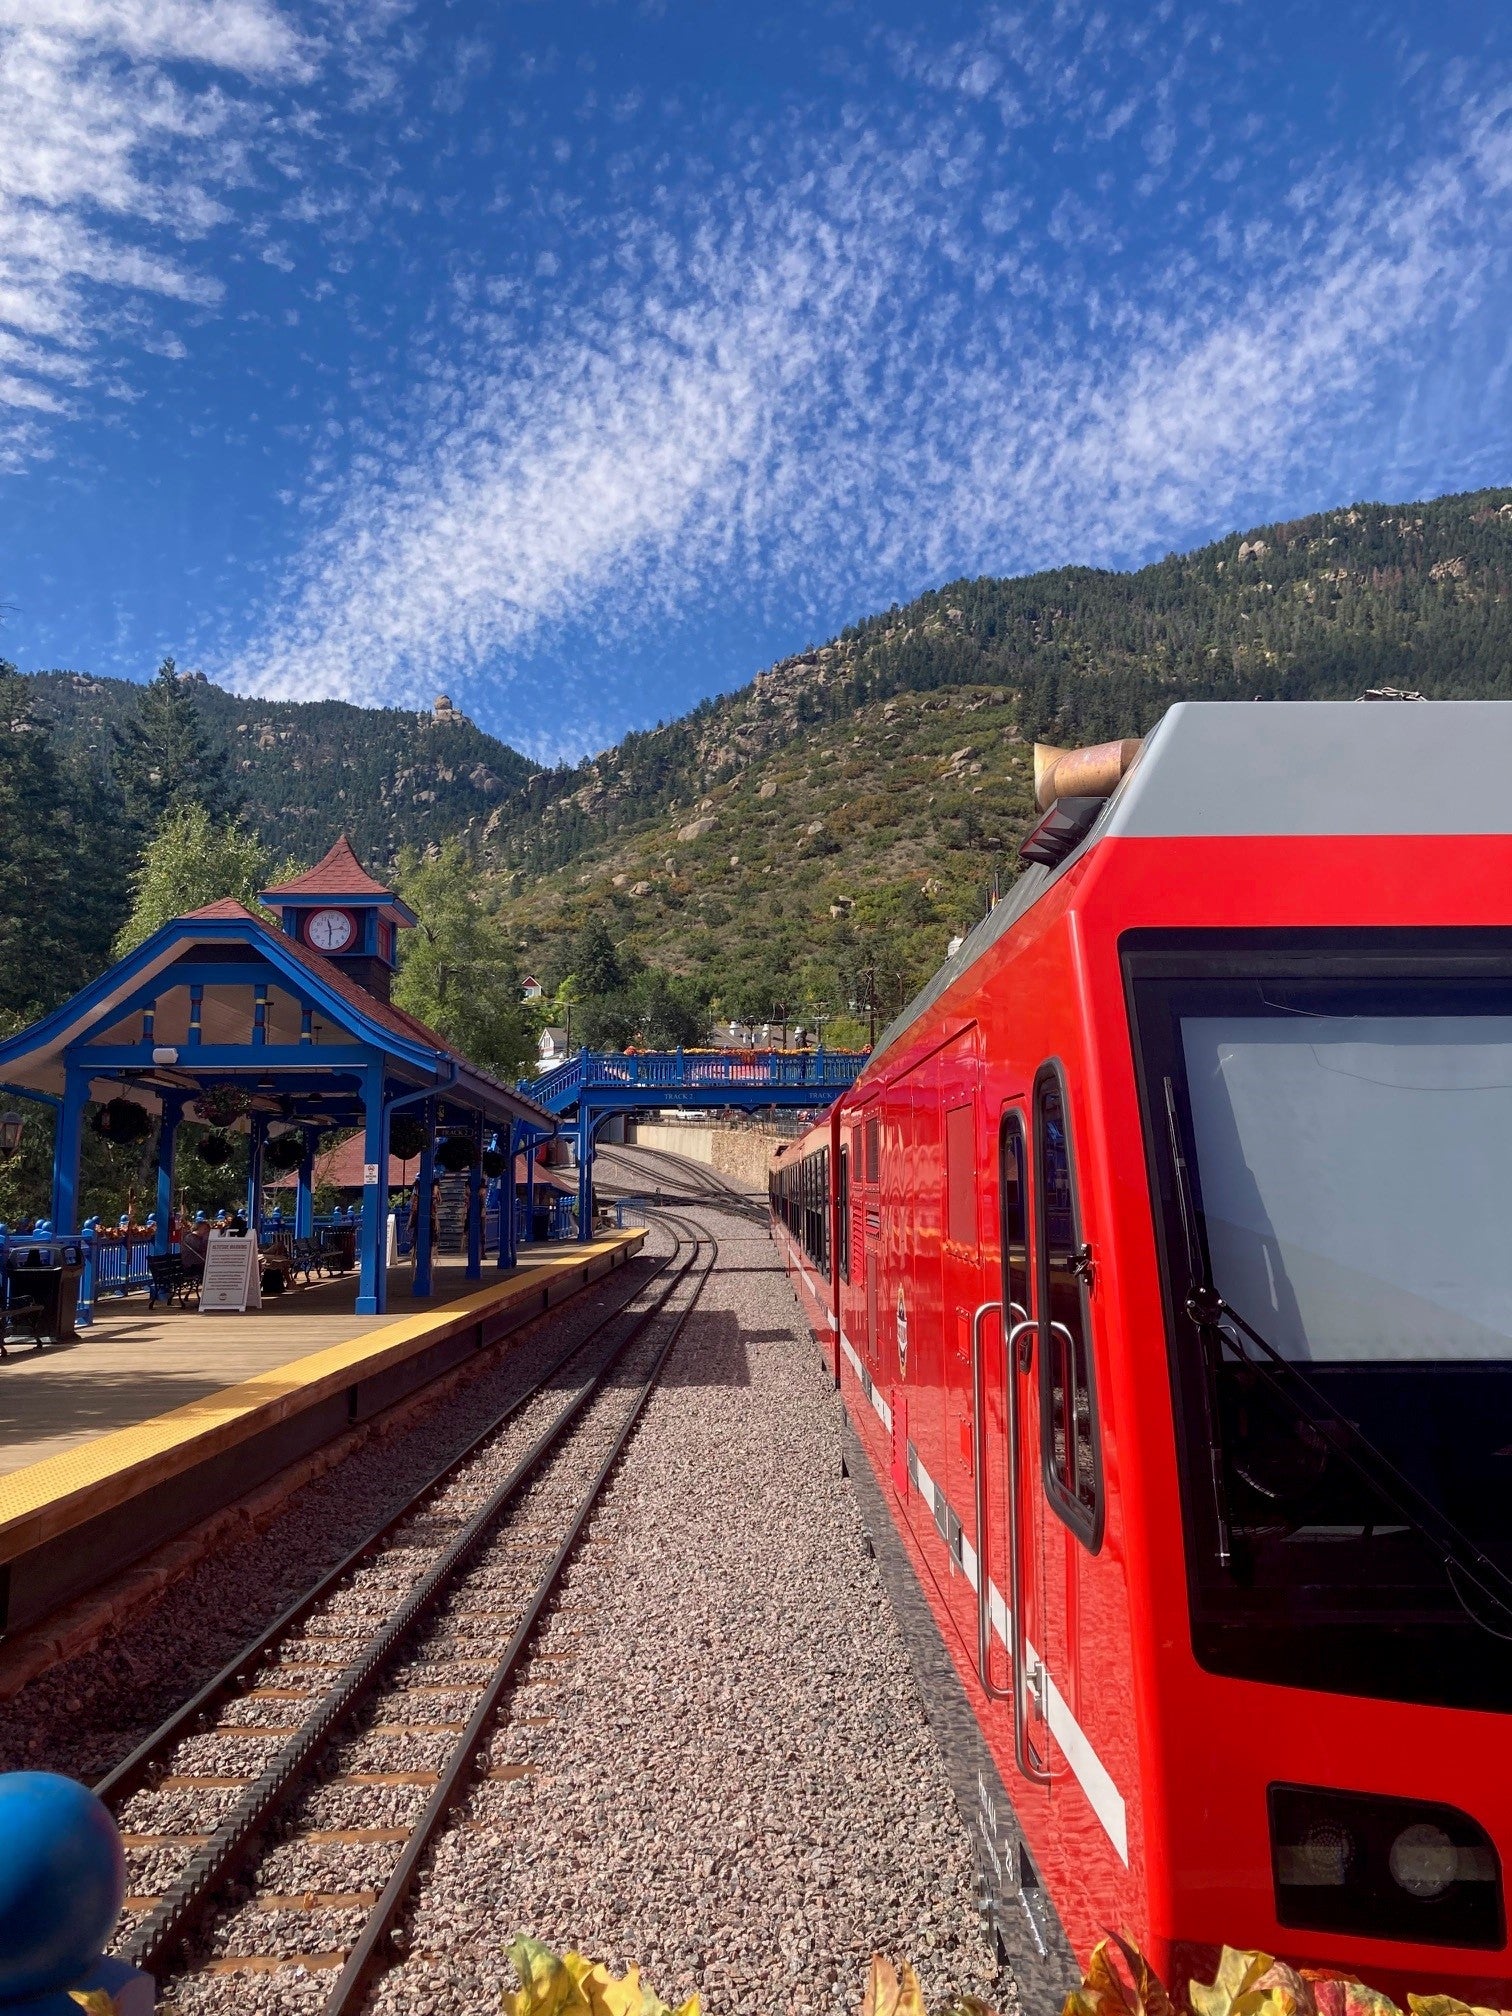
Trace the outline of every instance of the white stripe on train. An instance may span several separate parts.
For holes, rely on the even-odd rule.
[[[1037,1671],[1044,1678],[1046,1722],[1122,1862],[1129,1866],[1126,1803],[1034,1646],[1025,1641],[1025,1672],[1031,1684]],[[907,1452],[910,1481],[928,1506],[941,1540],[958,1564],[974,1593],[978,1587],[977,1555],[942,1490],[929,1475],[910,1440]],[[843,1329],[839,1334],[842,1352],[883,1427],[892,1434],[892,1410],[877,1388]],[[988,1600],[990,1624],[1005,1649],[1010,1649],[1010,1612],[1001,1591],[989,1577]],[[947,1534],[956,1534],[959,1548],[951,1546]]]

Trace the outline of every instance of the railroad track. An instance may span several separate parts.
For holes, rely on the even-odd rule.
[[[375,1977],[396,1957],[409,1890],[453,1807],[468,1792],[536,1629],[717,1259],[718,1244],[699,1228],[663,1215],[675,1246],[655,1276],[562,1355],[467,1448],[94,1788],[117,1815],[139,1883],[115,1950],[158,1977],[272,1973],[295,1966],[333,1974],[326,2016],[356,2016]]]
[[[654,1205],[683,1206],[708,1204],[765,1226],[769,1221],[769,1211],[764,1202],[749,1193],[739,1191],[718,1173],[670,1151],[646,1148],[632,1143],[628,1152],[653,1163],[667,1165],[669,1186],[674,1178],[683,1188],[657,1188]],[[599,1161],[615,1163],[627,1179],[626,1195],[637,1194],[637,1178],[643,1173],[611,1147],[599,1150]]]

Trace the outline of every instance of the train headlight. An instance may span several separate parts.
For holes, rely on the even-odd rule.
[[[1460,1851],[1441,1828],[1430,1823],[1419,1822],[1404,1828],[1393,1841],[1389,1855],[1390,1872],[1397,1884],[1412,1897],[1431,1899],[1441,1897],[1459,1875]]]
[[[1334,1824],[1325,1823],[1310,1828],[1302,1841],[1294,1846],[1288,1843],[1283,1852],[1287,1879],[1292,1884],[1313,1887],[1340,1887],[1346,1883],[1351,1868],[1357,1859],[1357,1845],[1347,1829]]]
[[[1271,1785],[1268,1796],[1277,1921],[1285,1927],[1474,1948],[1499,1948],[1505,1935],[1500,1859],[1488,1834],[1469,1814],[1442,1804],[1300,1785]]]

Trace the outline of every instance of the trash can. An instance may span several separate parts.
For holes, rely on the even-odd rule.
[[[9,1268],[10,1325],[17,1334],[33,1336],[40,1342],[58,1342],[77,1338],[76,1319],[82,1264],[78,1257],[66,1257],[56,1264],[31,1264],[27,1258]],[[66,1256],[77,1256],[77,1248],[61,1249]]]

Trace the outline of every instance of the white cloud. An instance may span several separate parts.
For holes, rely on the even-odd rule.
[[[225,219],[222,188],[242,172],[241,150],[254,109],[229,87],[295,82],[309,74],[311,56],[272,0],[0,0],[0,330],[27,341],[24,363],[0,380],[0,464],[15,464],[44,445],[29,415],[61,408],[56,386],[86,382],[114,305],[129,295],[205,304],[219,298],[219,283],[197,265],[186,248]]]
[[[1212,256],[1202,260],[1183,239],[1139,289],[1097,307],[1066,293],[971,234],[965,223],[1013,196],[981,187],[979,157],[930,128],[886,142],[864,126],[759,198],[734,182],[669,234],[641,215],[619,218],[621,280],[608,296],[574,290],[528,349],[479,324],[468,360],[442,373],[426,406],[318,501],[322,524],[252,642],[219,674],[241,690],[419,703],[475,679],[508,684],[511,664],[566,634],[592,633],[598,655],[702,603],[862,610],[903,583],[1077,558],[1115,562],[1216,522],[1230,505],[1282,480],[1387,362],[1403,363],[1448,300],[1465,313],[1479,297],[1506,238],[1505,129],[1486,107],[1468,117],[1466,144],[1399,177],[1356,186],[1321,178],[1291,212],[1254,220],[1240,207],[1212,224]],[[537,752],[580,751],[598,729],[601,697],[587,678],[571,688],[576,725],[538,739]]]

